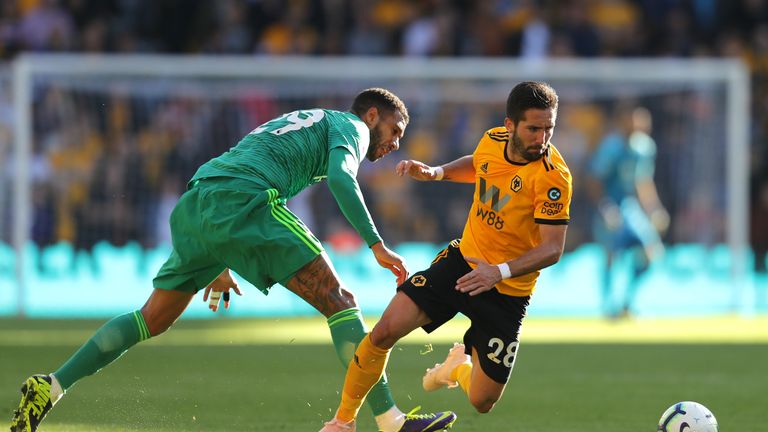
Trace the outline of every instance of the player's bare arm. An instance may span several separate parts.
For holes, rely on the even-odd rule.
[[[405,281],[408,275],[403,258],[392,251],[385,246],[365,205],[363,197],[356,179],[356,166],[353,155],[344,149],[334,149],[331,153],[327,180],[329,188],[334,196],[342,212],[348,220],[370,247],[379,265],[389,270],[396,276],[398,285]]]
[[[515,277],[545,268],[558,262],[563,253],[566,235],[567,225],[540,225],[541,243],[515,259],[506,262],[510,271],[509,277]],[[489,263],[474,257],[465,257],[466,261],[477,267],[457,280],[456,290],[473,296],[489,290],[502,280],[502,273],[497,264]]]
[[[441,166],[433,167],[416,160],[403,160],[398,163],[396,167],[396,172],[400,177],[406,174],[415,179],[421,181],[431,181],[444,180],[461,183],[474,183],[475,179],[475,172],[472,155],[467,155]]]

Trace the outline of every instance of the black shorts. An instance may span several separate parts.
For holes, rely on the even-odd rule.
[[[502,384],[506,384],[513,368],[519,342],[519,334],[521,325],[530,297],[515,297],[499,293],[495,288],[473,297],[455,290],[458,279],[472,270],[461,254],[458,240],[454,240],[448,247],[439,253],[428,269],[416,273],[397,288],[412,299],[430,318],[431,322],[422,328],[429,334],[460,312],[471,320],[471,325],[464,336],[465,351],[470,355],[472,347],[476,348],[482,370],[493,380]]]

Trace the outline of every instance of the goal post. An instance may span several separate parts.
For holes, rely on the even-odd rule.
[[[116,91],[130,100],[128,104],[149,112],[177,94],[192,94],[194,102],[180,102],[178,110],[183,111],[186,104],[203,104],[207,101],[234,100],[249,92],[269,95],[268,105],[250,119],[305,103],[309,94],[315,102],[348,103],[357,91],[367,86],[391,87],[404,97],[414,115],[413,128],[420,139],[436,140],[422,135],[447,125],[441,111],[447,105],[487,113],[483,119],[476,113],[463,114],[462,120],[490,127],[503,121],[503,103],[512,84],[524,80],[550,81],[561,95],[561,107],[584,101],[612,101],[622,97],[646,98],[679,92],[693,99],[701,96],[717,109],[722,100],[722,111],[714,114],[723,129],[722,143],[714,135],[704,143],[692,142],[707,136],[683,137],[703,128],[704,120],[688,118],[675,134],[678,150],[686,152],[701,144],[702,152],[713,151],[711,156],[691,162],[691,186],[700,181],[719,190],[711,193],[723,197],[724,232],[709,235],[713,244],[724,244],[730,253],[731,310],[744,312],[750,293],[747,276],[749,259],[748,226],[749,205],[748,201],[750,94],[750,75],[742,61],[727,59],[558,59],[531,62],[512,59],[462,58],[279,57],[128,55],[26,54],[13,60],[14,156],[12,211],[12,244],[16,258],[17,313],[23,315],[28,309],[27,298],[30,232],[33,216],[33,161],[42,130],[34,125],[44,93],[55,87],[71,93],[72,105],[95,112]],[[677,184],[668,194],[672,199],[687,199],[684,185]],[[483,128],[471,125],[474,140],[452,150],[470,150]],[[701,167],[721,169],[724,173],[707,177]],[[225,137],[235,136],[243,131],[233,129],[222,132]],[[222,110],[238,116],[237,109],[224,106]],[[441,233],[444,241],[460,232]],[[557,146],[560,124],[554,140]],[[374,198],[382,191],[374,188]],[[93,114],[102,121],[103,114]]]

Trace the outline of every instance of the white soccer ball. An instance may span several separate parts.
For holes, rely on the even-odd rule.
[[[690,401],[685,401],[674,404],[664,412],[659,421],[657,430],[661,432],[718,432],[718,425],[716,419],[710,410],[701,404]]]

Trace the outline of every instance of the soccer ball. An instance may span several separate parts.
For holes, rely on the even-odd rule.
[[[659,421],[657,430],[661,432],[718,432],[718,428],[717,421],[711,411],[704,406],[696,402],[688,401],[683,401],[675,404],[667,409],[662,415]]]

